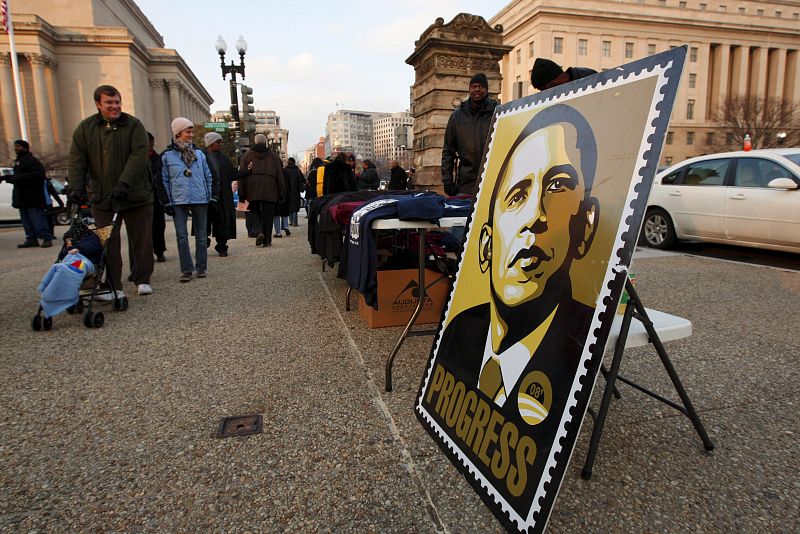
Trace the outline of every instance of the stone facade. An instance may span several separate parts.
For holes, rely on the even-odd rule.
[[[413,139],[415,173],[414,184],[416,188],[441,189],[441,154],[447,122],[452,111],[466,98],[470,79],[475,73],[484,72],[489,80],[489,95],[494,98],[500,92],[502,79],[499,61],[512,47],[503,44],[503,28],[498,25],[492,27],[480,16],[461,13],[446,25],[441,17],[424,31],[416,42],[413,54],[405,61],[415,68],[415,82],[412,88],[412,114],[414,118]]]
[[[530,71],[536,57],[550,58],[564,67],[575,66],[604,70],[677,46],[688,45],[689,52],[676,99],[666,144],[662,152],[661,164],[668,165],[696,155],[721,151],[727,135],[712,119],[715,111],[729,97],[752,95],[789,99],[800,105],[800,1],[657,0],[574,0],[567,5],[558,0],[522,0],[510,3],[491,19],[490,23],[503,25],[503,42],[513,48],[500,63],[505,83],[501,93],[503,103],[536,92],[530,84]]]
[[[74,127],[84,118],[96,112],[93,97],[94,88],[102,84],[114,85],[121,93],[123,110],[139,118],[155,136],[159,147],[165,146],[171,140],[170,121],[177,116],[184,116],[200,124],[208,119],[212,98],[176,51],[164,48],[163,39],[132,0],[72,0],[68,3],[52,0],[27,0],[15,3],[13,19],[28,131],[33,151],[38,155],[68,153]],[[7,140],[20,137],[8,42],[2,39],[0,47],[0,129]],[[0,143],[0,162],[14,158],[9,143]]]

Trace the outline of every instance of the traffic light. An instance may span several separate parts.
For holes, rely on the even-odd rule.
[[[242,102],[240,111],[241,129],[243,132],[254,131],[256,126],[253,104],[254,100],[252,96],[253,89],[243,84],[241,86],[241,96]]]

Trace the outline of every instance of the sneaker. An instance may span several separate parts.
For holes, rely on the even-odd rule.
[[[226,251],[222,251],[218,253],[220,257],[228,257],[228,252]]]
[[[27,241],[25,242],[17,245],[17,248],[26,248],[39,247],[39,245],[38,241]]]
[[[198,270],[197,273],[197,278],[203,278],[207,277],[207,272],[204,270]]]
[[[274,237],[277,238],[281,238],[284,237],[280,234],[274,234],[273,238]]]
[[[193,277],[193,273],[191,272],[184,272],[179,276],[179,281],[183,283],[191,281]]]
[[[149,295],[153,293],[153,291],[152,287],[148,284],[139,284],[138,287],[138,295],[142,296],[147,295]]]
[[[52,247],[52,240],[48,239],[43,239],[40,246],[42,248],[47,248]]]
[[[163,254],[160,254],[156,255],[156,261],[159,262],[165,262],[166,260],[165,256]]]
[[[110,291],[95,295],[94,298],[95,301],[110,302],[114,300],[115,296],[118,299],[125,297],[123,290],[115,290],[113,293]]]
[[[284,232],[285,232],[287,236],[290,236],[291,234],[290,230],[288,228],[284,228]]]
[[[256,246],[262,246],[264,242],[265,238],[264,234],[258,234],[258,235],[256,238]]]

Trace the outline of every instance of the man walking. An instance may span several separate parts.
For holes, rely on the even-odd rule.
[[[121,283],[122,261],[120,247],[120,222],[124,222],[128,239],[132,246],[135,268],[134,279],[140,296],[152,293],[150,281],[154,266],[152,232],[153,188],[149,165],[147,132],[140,120],[121,111],[121,95],[117,89],[108,85],[101,85],[94,91],[94,100],[98,112],[82,121],[74,131],[69,158],[69,180],[73,197],[78,198],[85,188],[89,196],[97,226],[109,225],[116,211],[119,220],[107,243],[107,267],[118,299],[124,296]],[[112,300],[113,295],[103,295],[104,300]]]
[[[239,186],[239,198],[249,201],[248,209],[256,215],[255,231],[256,235],[256,247],[270,247],[272,243],[272,235],[270,231],[273,221],[276,205],[282,203],[286,195],[282,164],[278,155],[266,146],[267,137],[263,134],[257,134],[254,139],[254,147],[246,152],[240,163],[240,169],[237,175]]]
[[[474,195],[479,171],[493,112],[498,103],[488,97],[488,80],[485,74],[479,73],[473,76],[469,84],[469,98],[453,111],[447,124],[442,152],[441,167],[442,180],[445,192],[449,195],[464,194]]]
[[[24,243],[17,245],[18,248],[43,247],[51,247],[54,236],[50,228],[45,207],[50,205],[49,194],[46,188],[46,180],[45,169],[41,163],[30,151],[30,144],[24,140],[15,140],[13,147],[17,156],[14,163],[14,171],[13,175],[4,179],[14,185],[12,196],[12,206],[19,210],[26,238]],[[40,245],[38,239],[42,240]]]
[[[392,160],[390,163],[390,179],[388,185],[388,190],[406,190],[407,188],[408,176],[404,169],[399,166],[398,160]]]
[[[220,190],[218,202],[211,204],[209,208],[208,230],[206,235],[215,237],[216,241],[215,249],[221,257],[228,257],[228,241],[236,238],[236,217],[233,196],[232,183],[235,179],[236,170],[230,160],[222,151],[222,136],[216,132],[210,132],[204,135],[204,142],[206,149],[207,161],[212,172],[217,178]]]
[[[152,222],[153,250],[156,256],[156,261],[161,262],[167,261],[164,255],[166,250],[165,235],[166,223],[163,205],[166,201],[166,196],[165,191],[163,194],[164,198],[159,198],[160,195],[159,190],[163,190],[163,186],[161,178],[162,174],[162,166],[161,155],[155,149],[155,137],[149,132],[147,132],[148,140],[148,158],[152,175],[154,191],[153,214]]]

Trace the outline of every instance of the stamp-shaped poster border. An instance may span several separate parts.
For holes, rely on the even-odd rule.
[[[414,407],[420,421],[501,522],[511,530],[541,532],[545,528],[583,420],[630,264],[660,155],[686,54],[684,46],[497,107],[493,117],[475,205],[468,221],[464,248]]]

